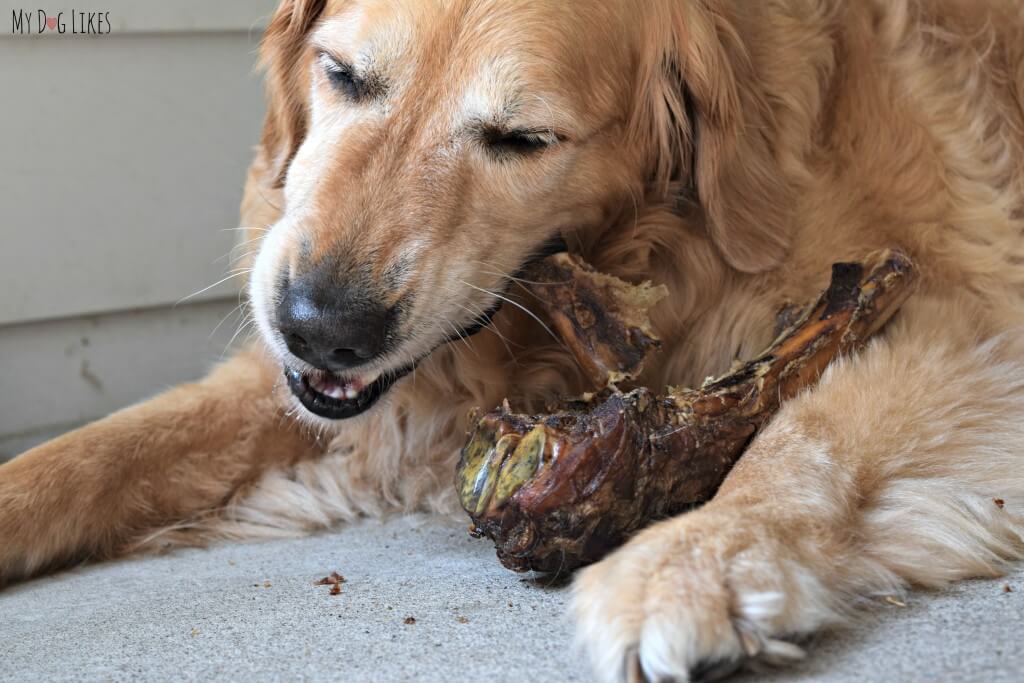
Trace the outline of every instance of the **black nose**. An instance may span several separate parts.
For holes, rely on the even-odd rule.
[[[316,269],[290,282],[286,287],[277,309],[277,324],[289,350],[296,356],[316,367],[335,372],[354,368],[383,353],[391,317],[389,311],[366,294],[365,287],[339,284],[325,272]]]

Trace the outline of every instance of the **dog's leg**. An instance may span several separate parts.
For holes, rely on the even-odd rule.
[[[216,508],[270,466],[290,463],[317,452],[317,445],[283,414],[281,403],[273,394],[280,370],[265,359],[258,349],[242,352],[197,383],[180,386],[149,401],[124,410],[40,446],[0,466],[0,583],[82,559],[113,555],[149,531]]]
[[[1024,347],[1018,331],[978,338],[984,323],[973,319],[968,307],[918,301],[910,303],[883,339],[876,340],[861,355],[832,366],[816,389],[790,401],[748,450],[711,503],[698,510],[650,527],[601,563],[583,571],[575,583],[574,608],[580,639],[604,679],[686,680],[723,672],[754,655],[777,660],[802,654],[786,640],[844,620],[865,597],[899,589],[905,584],[936,586],[961,577],[998,575],[1009,561],[1024,556]]]

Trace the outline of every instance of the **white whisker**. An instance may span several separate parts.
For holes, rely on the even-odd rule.
[[[246,302],[241,302],[224,316],[221,319],[213,329],[209,335],[207,339],[212,339],[213,337],[226,320],[237,312],[245,306]]]
[[[248,328],[250,331],[255,330],[254,323],[255,325],[255,318],[250,317],[243,321],[236,330],[225,346],[224,350],[221,355],[223,357],[232,347],[235,340],[242,331]]]
[[[225,282],[241,275],[245,275],[251,273],[253,269],[249,268],[233,273],[204,288],[185,297],[177,301],[174,306],[180,305],[180,304],[204,293]]]
[[[561,344],[561,339],[535,314],[524,306],[501,294],[484,289],[460,279],[463,284],[481,292],[485,293],[498,298],[520,309],[536,321],[550,336]]]

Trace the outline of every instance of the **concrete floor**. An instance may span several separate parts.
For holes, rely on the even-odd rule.
[[[488,543],[467,538],[464,525],[426,518],[403,518],[384,523],[368,521],[335,533],[256,544],[232,544],[78,568],[0,591],[0,681],[186,680],[255,682],[285,680],[383,681],[590,681],[584,662],[570,648],[571,628],[563,613],[568,591],[508,572],[498,564]],[[966,582],[942,593],[910,595],[904,608],[883,601],[854,629],[819,637],[809,645],[810,658],[798,668],[762,675],[749,673],[735,680],[843,682],[880,681],[1024,681],[1021,629],[1024,606],[1024,572],[1004,580]],[[335,570],[347,578],[340,596],[312,583]]]

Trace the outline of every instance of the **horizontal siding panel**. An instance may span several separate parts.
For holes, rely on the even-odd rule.
[[[5,137],[0,164],[0,194],[5,206],[0,225],[0,325],[45,319],[171,304],[221,279],[229,268],[226,257],[236,240],[239,204],[246,171],[259,130],[264,109],[260,79],[253,71],[258,37],[245,34],[168,34],[152,36],[118,35],[92,40],[0,40],[0,92],[5,93],[0,122]],[[198,300],[222,297],[238,291],[230,280],[201,294]]]
[[[14,456],[12,443],[24,443],[38,433],[52,435],[53,431],[97,418],[184,381],[199,378],[224,355],[242,319],[236,298],[168,308],[73,318],[0,328],[0,442],[8,442],[0,451]],[[247,330],[233,339],[237,344],[248,337]]]

